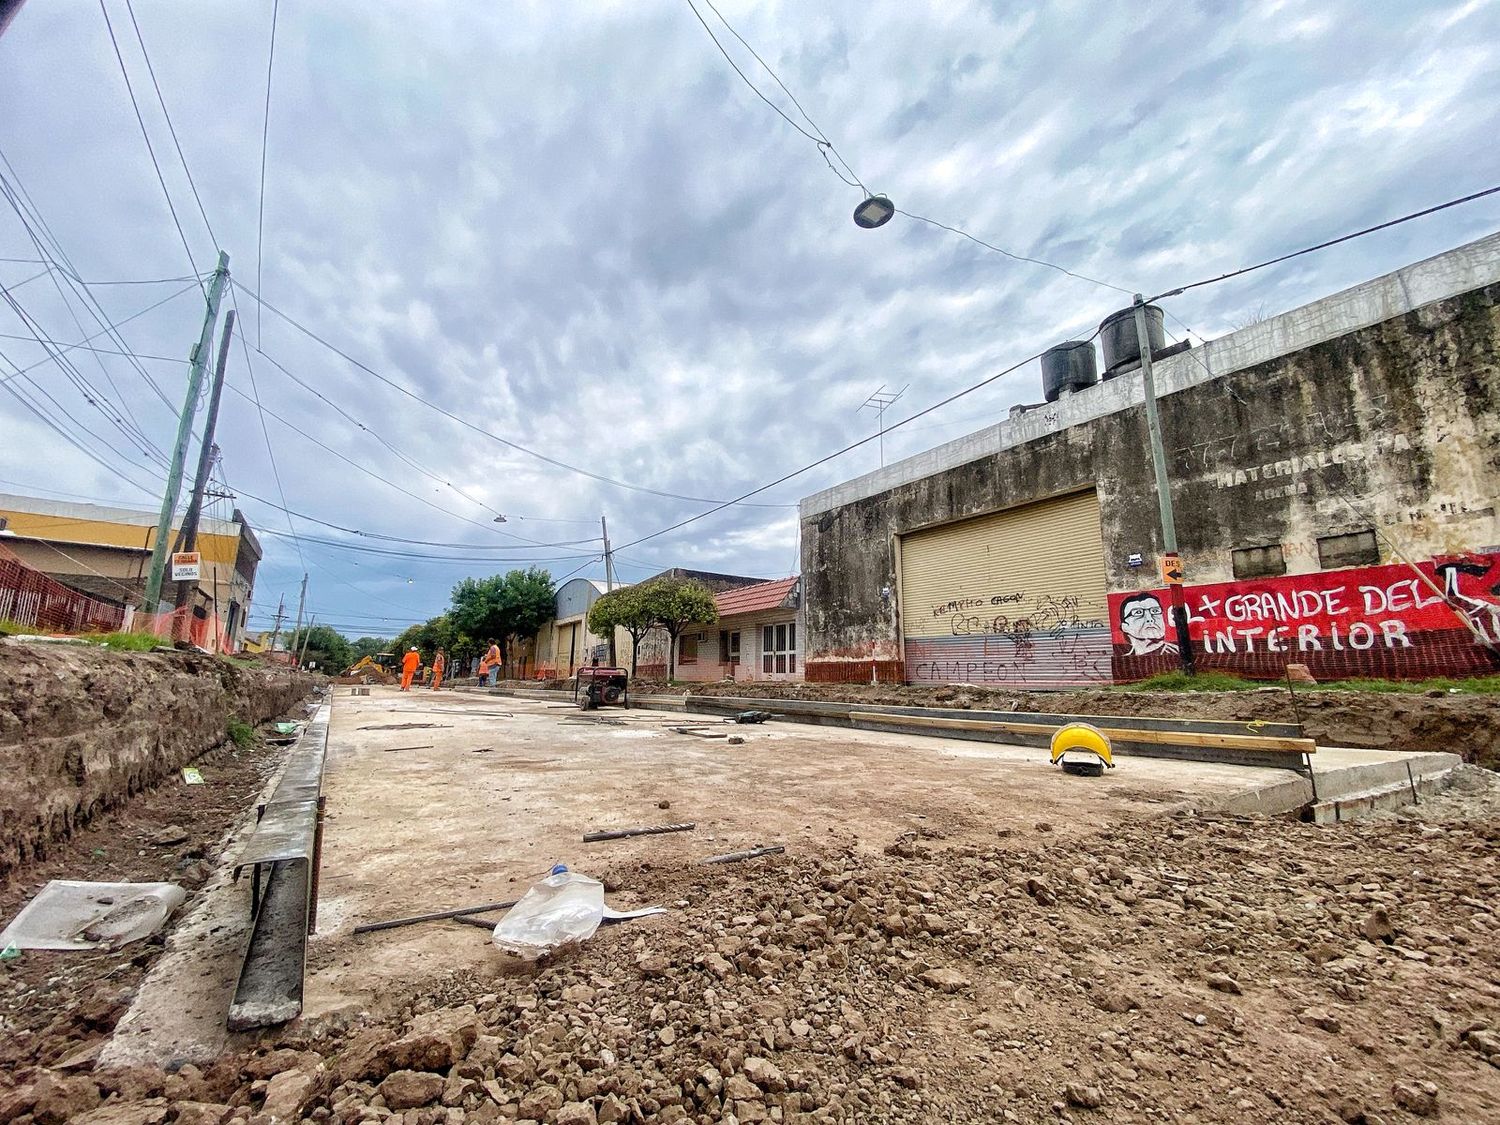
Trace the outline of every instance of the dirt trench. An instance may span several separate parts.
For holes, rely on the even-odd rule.
[[[122,653],[100,648],[6,641],[0,647],[0,878],[46,854],[47,848],[102,811],[114,807],[225,743],[231,718],[254,724],[282,715],[312,689],[314,677],[241,668],[219,658],[192,652]]]

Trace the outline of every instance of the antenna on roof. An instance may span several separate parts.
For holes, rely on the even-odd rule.
[[[884,424],[883,422],[885,411],[903,396],[909,385],[903,386],[899,391],[886,392],[883,383],[877,390],[871,394],[857,410],[857,412],[869,408],[877,410],[880,459],[880,466],[884,466],[883,439]]]

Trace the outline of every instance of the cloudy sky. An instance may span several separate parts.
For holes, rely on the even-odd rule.
[[[1005,257],[903,216],[872,232],[849,221],[861,195],[732,71],[686,1],[282,0],[278,14],[265,179],[263,254],[256,253],[271,0],[133,0],[135,18],[214,238],[194,202],[124,0],[104,0],[189,252],[172,223],[97,0],[31,0],[0,39],[0,171],[47,225],[42,241],[89,282],[154,281],[212,269],[216,245],[229,253],[245,348],[234,348],[219,435],[225,478],[267,545],[252,622],[264,623],[307,568],[314,611],[351,634],[386,633],[442,610],[453,582],[534,557],[557,574],[600,575],[597,517],[606,512],[626,581],[675,565],[778,578],[796,569],[796,499],[877,466],[874,442],[682,531],[634,542],[872,433],[871,391],[906,387],[889,423],[1094,324],[1128,298],[1108,288]],[[773,68],[866,185],[908,210],[1129,290],[1160,291],[1500,182],[1500,1],[1065,2],[718,3],[721,12]],[[161,395],[125,356],[76,349],[65,374],[29,333],[72,344],[101,330],[74,290],[34,261],[3,261],[0,279],[33,323],[0,305],[0,380],[71,434],[67,442],[11,394],[0,394],[0,490],[155,507],[204,300],[191,280],[89,286],[120,331],[89,346],[137,352]],[[1169,302],[1173,331],[1212,337],[1500,228],[1500,201],[1489,199]],[[888,461],[984,426],[1041,395],[1036,364],[886,437]],[[696,7],[765,95],[816,132],[703,1]],[[0,198],[0,258],[42,258],[9,202]],[[370,534],[470,547],[405,546]]]

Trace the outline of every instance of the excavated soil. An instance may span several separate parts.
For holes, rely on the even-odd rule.
[[[1358,748],[1452,752],[1487,768],[1500,768],[1500,695],[1453,693],[1435,689],[1423,695],[1299,688],[1293,696],[1284,686],[1237,692],[1131,692],[1110,690],[1033,692],[965,686],[927,686],[733,682],[690,684],[642,681],[631,683],[634,693],[749,697],[1058,714],[1152,716],[1212,720],[1302,722],[1308,736],[1325,745]],[[572,681],[549,681],[544,684],[515,682],[506,686],[572,689]]]
[[[0,641],[0,879],[19,866],[46,856],[51,846],[104,811],[117,806],[225,743],[231,719],[255,725],[285,713],[313,688],[315,677],[242,668],[218,658],[194,652],[115,652],[101,647]]]
[[[1500,879],[1500,778],[1466,766],[1446,794],[1400,813],[1334,826],[1220,815],[1133,816],[1094,833],[1063,835],[1042,822],[977,843],[928,829],[909,832],[881,851],[854,849],[817,858],[790,855],[719,868],[634,863],[603,872],[607,886],[624,886],[674,907],[668,916],[611,926],[538,968],[506,963],[492,950],[486,969],[412,981],[368,1010],[348,1010],[266,1034],[253,1052],[228,1055],[204,1070],[73,1073],[17,1069],[0,1079],[0,1119],[20,1122],[315,1121],[602,1123],[615,1122],[1340,1122],[1386,1125],[1429,1119],[1472,1122],[1500,1120],[1500,924],[1493,906]]]

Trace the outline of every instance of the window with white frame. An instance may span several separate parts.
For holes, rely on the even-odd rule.
[[[720,649],[720,663],[730,665],[739,665],[741,656],[741,635],[740,631],[721,630],[719,635]]]
[[[796,646],[796,626],[794,622],[762,626],[762,672],[766,674],[783,673],[795,673],[797,669]]]

